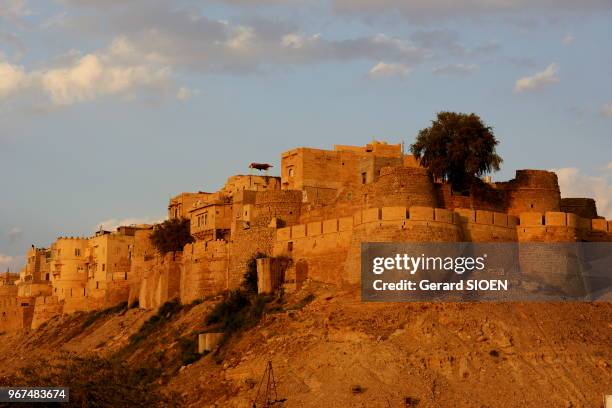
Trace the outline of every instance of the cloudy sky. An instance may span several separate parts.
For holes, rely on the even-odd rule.
[[[278,164],[280,152],[298,146],[330,147],[334,144],[363,144],[373,139],[410,143],[440,109],[477,113],[496,130],[505,163],[495,180],[511,178],[517,168],[557,169],[564,196],[596,196],[600,212],[612,219],[612,3],[608,0],[221,0],[217,1],[99,0],[0,0],[0,268],[17,268],[28,245],[46,246],[58,235],[89,235],[100,223],[108,228],[121,222],[154,221],[164,218],[168,197],[182,191],[216,190],[230,174],[247,172],[248,162],[257,161]]]

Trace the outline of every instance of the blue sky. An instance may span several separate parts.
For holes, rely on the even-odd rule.
[[[612,3],[601,0],[570,1],[566,0],[432,0],[428,1],[364,0],[291,1],[283,0],[160,1],[78,0],[44,1],[0,0],[0,268],[19,268],[28,245],[47,246],[59,235],[89,235],[101,223],[108,227],[119,222],[152,221],[164,218],[168,197],[182,191],[215,191],[231,174],[248,172],[248,162],[261,161],[277,165],[282,151],[298,146],[330,147],[334,144],[363,144],[373,139],[410,143],[440,110],[475,112],[496,130],[504,163],[494,180],[509,179],[517,168],[557,169],[563,195],[597,197],[600,213],[612,219]]]

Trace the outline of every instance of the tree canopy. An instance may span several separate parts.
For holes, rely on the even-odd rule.
[[[420,130],[414,144],[409,147],[411,151],[424,167],[428,169],[435,177],[449,181],[455,191],[466,191],[471,185],[474,177],[479,177],[491,172],[499,170],[502,159],[496,152],[495,146],[499,143],[494,134],[492,127],[485,125],[478,115],[452,112],[439,112],[430,127]]]
[[[153,231],[150,238],[155,248],[162,254],[170,252],[182,251],[185,245],[194,241],[194,240],[190,233],[190,221],[185,218],[176,218],[174,219],[170,219],[154,226]]]

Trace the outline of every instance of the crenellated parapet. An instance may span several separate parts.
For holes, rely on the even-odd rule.
[[[591,219],[581,217],[573,213],[559,212],[527,212],[520,214],[520,224],[517,229],[520,241],[562,242],[583,241],[609,241],[612,237],[612,221],[608,221],[602,218]]]
[[[391,207],[371,208],[356,212],[352,217],[335,218],[322,221],[296,225],[284,228],[279,228],[276,232],[276,241],[283,241],[340,232],[349,231],[359,226],[371,224],[399,223],[399,225],[422,224],[422,223],[455,225],[470,230],[482,227],[490,227],[494,229],[506,230],[510,232],[514,231],[519,223],[519,217],[497,212],[459,208],[453,211],[440,208],[418,206],[406,207]],[[490,235],[494,237],[495,233]]]

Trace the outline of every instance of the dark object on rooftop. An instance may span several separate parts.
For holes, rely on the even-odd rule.
[[[258,170],[263,171],[261,170],[266,171],[270,168],[274,166],[266,163],[258,163],[254,162],[249,165],[249,168]]]

